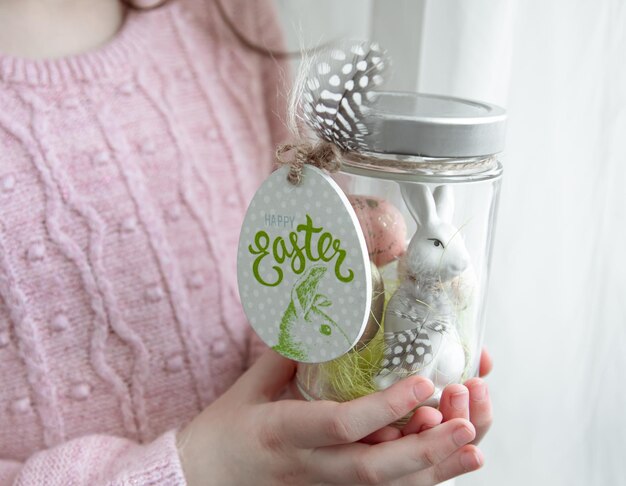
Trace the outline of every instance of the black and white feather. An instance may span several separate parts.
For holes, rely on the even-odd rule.
[[[368,149],[365,137],[372,132],[366,116],[369,108],[376,99],[376,89],[383,84],[385,72],[390,64],[386,54],[377,43],[361,42],[354,41],[339,47],[333,47],[316,57],[311,64],[308,75],[302,82],[300,97],[302,113],[307,124],[320,139],[330,142],[347,151],[362,151]]]
[[[401,289],[392,296],[385,317],[388,326],[399,330],[393,331],[386,330],[384,334],[385,348],[379,375],[384,376],[393,373],[400,376],[406,376],[420,371],[427,367],[432,361],[436,352],[438,342],[443,334],[448,332],[454,319],[451,309],[440,309],[436,311],[432,306],[421,300],[407,294]]]

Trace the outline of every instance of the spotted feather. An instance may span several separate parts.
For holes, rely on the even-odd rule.
[[[411,322],[416,327],[396,332],[384,332],[385,347],[383,357],[381,361],[379,374],[383,376],[393,373],[400,376],[407,376],[415,373],[427,367],[432,361],[434,357],[433,347],[429,331],[441,334],[448,332],[450,324],[442,315],[437,318],[415,314],[396,312],[397,317]]]
[[[389,61],[384,50],[376,43],[360,42],[352,42],[339,47],[333,47],[319,56],[312,64],[308,77],[304,82],[301,101],[304,119],[319,138],[335,144],[343,150],[354,151],[362,151],[368,148],[365,138],[372,131],[364,115],[375,100],[375,89],[382,85]]]

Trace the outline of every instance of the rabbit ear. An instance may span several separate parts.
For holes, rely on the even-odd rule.
[[[448,185],[442,185],[435,188],[434,193],[434,199],[438,216],[443,222],[451,223],[454,212],[454,195],[452,187]]]
[[[415,183],[400,183],[402,196],[411,214],[418,224],[423,226],[436,219],[437,217],[436,205],[430,190],[425,184]]]

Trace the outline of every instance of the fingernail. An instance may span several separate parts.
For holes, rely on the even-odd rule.
[[[428,381],[421,381],[415,385],[413,389],[416,399],[421,402],[424,401],[432,395],[433,391],[433,385]]]
[[[482,401],[485,399],[486,395],[486,390],[487,392],[486,385],[483,383],[477,383],[472,387],[470,395],[473,401]]]
[[[470,471],[474,470],[478,468],[482,465],[482,461],[476,452],[472,451],[467,451],[462,454],[460,458],[460,462],[466,471]]]
[[[464,445],[470,442],[474,437],[474,432],[466,426],[459,426],[453,433],[453,438],[456,444],[460,446]]]
[[[455,393],[450,396],[450,403],[452,407],[456,410],[463,410],[467,408],[468,404],[468,395],[466,391],[464,391]]]

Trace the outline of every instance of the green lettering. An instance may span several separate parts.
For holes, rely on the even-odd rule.
[[[297,231],[305,231],[305,240],[304,247],[306,254],[307,258],[311,261],[316,261],[320,258],[314,258],[311,252],[312,245],[311,241],[313,233],[318,233],[322,231],[321,227],[317,228],[313,226],[313,223],[311,218],[307,213],[306,218],[306,224],[301,224],[297,226]]]
[[[341,266],[346,256],[346,251],[341,248],[341,240],[337,239],[333,241],[333,247],[338,255],[337,260],[335,264],[335,274],[337,278],[341,281],[345,283],[352,281],[354,277],[354,272],[350,269],[348,269],[348,273],[346,277],[341,274]]]
[[[278,237],[274,242],[273,247],[273,255],[275,259],[278,263],[283,263],[286,257],[291,257],[292,253],[288,252],[284,241],[282,237]]]
[[[332,244],[333,238],[331,234],[325,231],[320,237],[318,241],[317,250],[319,255],[319,259],[320,259],[326,262],[330,261],[335,256],[336,252],[328,258],[327,253],[330,248]]]
[[[291,270],[297,275],[301,274],[306,270],[307,262],[315,262],[321,260],[325,262],[331,262],[336,256],[335,267],[335,275],[339,281],[346,283],[354,280],[354,271],[348,268],[344,275],[342,267],[348,253],[341,246],[341,240],[337,239],[329,232],[323,232],[323,227],[314,226],[312,218],[307,214],[305,223],[297,226],[295,231],[291,231],[287,241],[279,235],[271,244],[269,235],[266,231],[260,230],[255,234],[254,243],[248,246],[249,252],[253,255],[259,255],[253,260],[252,270],[255,278],[261,285],[273,287],[277,286],[282,282],[284,274],[281,266],[289,258]],[[262,277],[260,268],[263,261],[270,253],[270,244],[272,257],[275,265],[271,266],[277,277],[273,280]],[[321,233],[315,245],[313,235]],[[299,245],[299,238],[304,235],[304,244]]]
[[[249,251],[253,254],[260,255],[254,260],[252,269],[254,277],[260,284],[273,287],[279,285],[283,278],[283,270],[278,266],[271,267],[276,271],[277,277],[276,281],[272,283],[266,281],[260,276],[259,267],[263,258],[269,254],[267,250],[270,241],[269,236],[265,231],[262,230],[256,233],[254,241],[257,248],[253,248],[252,245],[249,245]]]
[[[295,274],[299,275],[305,270],[306,266],[306,259],[304,254],[302,250],[298,244],[298,234],[295,232],[290,232],[289,239],[290,237],[290,242],[293,248],[293,252],[292,253],[293,257],[291,263],[291,267]]]

